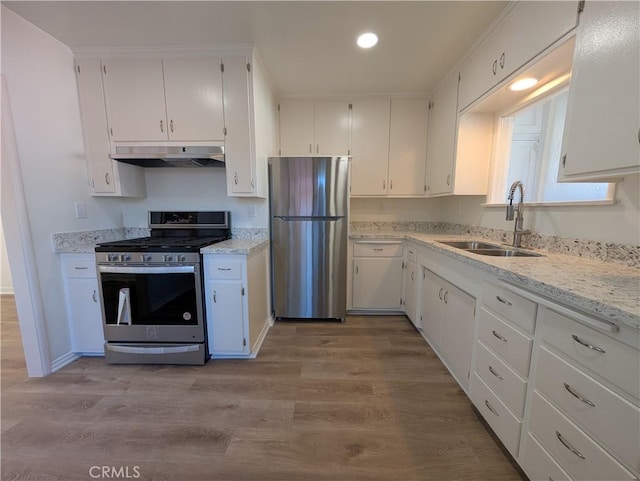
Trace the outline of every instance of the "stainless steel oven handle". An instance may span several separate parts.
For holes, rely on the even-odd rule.
[[[98,269],[100,273],[132,274],[160,274],[183,273],[194,273],[196,270],[196,266],[192,265],[180,266],[137,267],[135,266],[119,266],[99,265]]]
[[[181,353],[194,352],[199,350],[201,346],[197,345],[174,346],[168,347],[143,347],[129,346],[113,345],[107,344],[106,349],[113,352],[136,354],[152,354],[152,355]]]

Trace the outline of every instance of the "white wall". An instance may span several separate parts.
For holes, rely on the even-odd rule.
[[[123,226],[119,199],[98,199],[90,197],[88,188],[73,58],[71,51],[64,45],[2,6],[1,17],[2,72],[5,76],[11,107],[30,227],[34,241],[34,250],[52,360],[69,353],[70,345],[59,260],[51,247],[51,234],[58,232],[88,230]],[[74,202],[87,203],[88,219],[75,219]]]
[[[2,224],[0,222],[0,294],[13,294],[14,290],[13,284],[11,276],[5,242],[4,233],[2,228]]]
[[[248,199],[227,197],[225,170],[221,168],[157,168],[146,170],[147,197],[142,199],[123,199],[123,213],[124,225],[128,227],[148,227],[148,221],[147,212],[151,210],[227,210],[231,211],[233,227],[259,227],[266,228],[268,224],[268,203],[266,199]],[[252,216],[255,207],[256,216]]]

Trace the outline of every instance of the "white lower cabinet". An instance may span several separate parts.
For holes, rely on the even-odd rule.
[[[204,292],[206,315],[208,348],[212,358],[246,358],[255,357],[269,326],[269,312],[267,271],[267,249],[252,255],[206,254],[204,258],[205,282]]]
[[[73,352],[85,355],[104,355],[104,339],[99,289],[94,254],[62,254],[61,258],[68,316]]]
[[[467,389],[470,370],[472,349],[475,305],[475,298],[443,279],[422,265],[422,298],[421,321],[424,334],[431,345],[447,366],[462,387]]]
[[[407,317],[409,318],[416,328],[421,329],[422,325],[421,324],[420,317],[416,311],[416,296],[418,271],[416,262],[408,259],[404,262],[403,297],[404,311]]]
[[[370,242],[355,242],[353,247],[352,296],[352,308],[359,310],[377,310],[400,311],[402,307],[402,269],[403,265],[402,250],[402,241],[382,241]]]

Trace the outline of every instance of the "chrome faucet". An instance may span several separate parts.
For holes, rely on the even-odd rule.
[[[513,247],[521,247],[522,236],[532,233],[530,230],[523,230],[524,192],[524,186],[522,181],[515,181],[510,188],[508,196],[509,204],[507,207],[506,220],[514,220],[514,211],[518,211],[515,218],[515,222],[513,238]],[[517,207],[514,207],[513,202],[516,189],[519,189],[520,193],[519,201]]]

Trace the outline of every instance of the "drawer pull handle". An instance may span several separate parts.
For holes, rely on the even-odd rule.
[[[494,415],[499,416],[499,415],[489,403],[488,400],[485,399],[485,404],[486,406]]]
[[[81,267],[75,266],[74,269],[79,270],[87,270],[88,268],[87,266]]]
[[[508,340],[500,334],[493,330],[492,332],[493,336],[494,336],[501,341],[506,342],[504,343],[508,342]]]
[[[218,267],[217,270],[222,271],[229,271],[232,269],[230,268],[224,268]]]
[[[383,251],[383,248],[373,248],[373,251],[378,252]]]
[[[443,298],[443,294],[444,288],[441,288],[439,291],[439,292],[438,296],[441,301]]]
[[[575,341],[584,346],[590,349],[600,353],[606,353],[606,351],[600,347],[596,346],[584,341],[574,334],[572,337]]]
[[[560,432],[556,430],[556,436],[561,443],[570,451],[575,455],[580,458],[584,460],[586,460],[586,458],[582,453],[577,450],[569,443],[565,440]]]
[[[512,303],[509,301],[504,299],[499,296],[496,296],[496,299],[500,302],[506,305],[511,306],[512,306]]]
[[[586,398],[585,398],[574,390],[571,386],[566,383],[563,383],[566,390],[572,395],[584,403],[592,407],[596,407],[596,406],[593,402]]]
[[[501,380],[504,380],[502,376],[496,371],[495,370],[492,366],[489,366],[489,371],[496,377]]]

